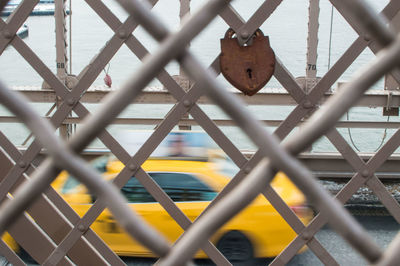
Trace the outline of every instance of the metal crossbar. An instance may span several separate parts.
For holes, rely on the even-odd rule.
[[[43,252],[34,258],[43,265],[85,263],[87,258],[81,258],[80,248],[91,253],[91,263],[119,265],[123,263],[96,235],[89,227],[105,208],[109,208],[120,225],[134,238],[160,257],[158,265],[182,265],[188,263],[198,249],[202,249],[217,265],[230,265],[229,261],[223,256],[209,239],[221,226],[244,208],[260,193],[266,197],[298,235],[271,264],[278,265],[287,263],[306,244],[324,264],[339,264],[314,236],[327,222],[372,264],[391,265],[399,261],[396,250],[400,244],[398,236],[386,251],[382,251],[359,224],[342,206],[362,185],[367,185],[400,224],[400,206],[374,173],[400,145],[400,129],[395,133],[368,162],[364,162],[334,127],[338,120],[375,82],[388,73],[399,83],[400,38],[387,25],[400,10],[400,1],[390,1],[380,15],[376,13],[361,0],[341,1],[331,0],[332,4],[356,31],[359,36],[343,55],[309,92],[303,90],[278,56],[274,75],[298,105],[272,134],[266,131],[262,122],[256,119],[236,96],[226,90],[215,78],[220,72],[218,57],[207,70],[200,64],[187,46],[218,14],[236,33],[240,43],[246,43],[252,35],[270,16],[283,1],[279,0],[265,1],[246,22],[240,17],[228,0],[210,0],[187,20],[177,32],[171,33],[150,10],[158,1],[117,0],[130,16],[123,23],[99,0],[86,0],[87,4],[101,17],[114,33],[103,49],[91,62],[90,67],[82,71],[75,86],[70,88],[52,72],[32,50],[15,34],[39,1],[22,1],[13,15],[5,21],[0,20],[0,53],[11,44],[50,86],[62,101],[48,122],[42,118],[27,104],[25,98],[0,83],[0,101],[30,128],[36,139],[22,155],[1,131],[0,138],[2,160],[9,163],[10,170],[1,174],[0,197],[3,201],[0,210],[0,232],[8,231],[23,242],[28,240],[17,233],[17,227],[27,227],[46,245]],[[241,170],[193,223],[144,170],[141,166],[169,133],[187,113],[207,132]],[[156,76],[177,102],[136,154],[131,156],[106,129]],[[296,155],[325,134],[357,173],[335,197],[331,197],[313,177],[310,171],[296,159]],[[105,97],[102,108],[92,115],[79,100],[124,43],[143,63],[140,69],[131,76],[123,87]],[[134,174],[149,192],[186,232],[172,245],[131,210],[119,190]],[[63,169],[67,170],[88,187],[99,198],[81,219],[49,185]],[[259,149],[251,159],[247,159],[199,106],[197,102],[204,94],[225,111]],[[304,225],[269,184],[278,169],[284,171],[303,192],[319,212],[310,224]],[[98,137],[125,166],[115,179],[113,185],[106,182],[77,155]],[[334,83],[367,46],[377,55],[376,59],[331,97],[320,107],[319,102]],[[73,110],[82,120],[82,127],[66,142],[53,134]],[[194,83],[188,91],[177,84],[164,68],[171,60],[176,60]],[[152,56],[132,33],[140,25],[161,44]],[[1,240],[0,252],[15,264],[24,263]],[[38,167],[33,161],[43,148],[49,155]],[[54,225],[47,218],[50,213],[63,231],[54,234]],[[288,134],[305,119],[298,132]],[[23,213],[27,209],[33,220]],[[32,244],[26,243],[27,247],[33,249]]]

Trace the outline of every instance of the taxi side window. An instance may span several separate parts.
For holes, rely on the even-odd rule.
[[[197,178],[189,174],[179,173],[148,173],[154,180],[168,195],[174,202],[191,201],[210,201],[218,194]],[[140,183],[137,179],[133,177],[127,183],[121,190],[129,202],[134,203],[156,202],[153,198]]]

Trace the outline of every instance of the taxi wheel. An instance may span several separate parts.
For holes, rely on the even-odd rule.
[[[253,248],[251,243],[245,235],[239,231],[229,231],[218,241],[217,246],[218,250],[234,265],[252,265],[254,262]]]

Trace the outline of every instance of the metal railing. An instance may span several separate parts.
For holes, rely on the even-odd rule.
[[[172,33],[158,19],[142,1],[117,0],[130,16],[123,24],[100,0],[85,0],[115,33],[79,77],[75,86],[68,88],[66,80],[55,75],[15,33],[39,1],[22,1],[14,14],[5,21],[0,21],[0,52],[11,44],[51,87],[59,98],[59,106],[49,120],[41,118],[26,102],[26,98],[0,84],[0,97],[2,104],[15,114],[34,133],[35,139],[22,155],[8,137],[0,131],[1,156],[4,169],[0,186],[0,198],[4,199],[12,193],[13,197],[3,203],[0,209],[0,232],[8,231],[18,240],[22,241],[38,262],[45,265],[81,263],[122,264],[121,260],[107,247],[89,227],[106,206],[129,234],[160,257],[159,265],[185,265],[200,247],[218,266],[230,264],[209,240],[213,233],[261,193],[271,202],[298,235],[271,264],[276,265],[287,263],[304,244],[325,264],[338,264],[335,259],[314,236],[327,223],[372,264],[389,265],[398,262],[397,254],[400,238],[396,238],[385,251],[378,247],[366,232],[342,205],[361,185],[366,185],[373,191],[396,220],[400,223],[400,206],[375,175],[376,171],[400,145],[400,131],[396,131],[384,145],[366,162],[355,151],[335,128],[337,122],[365,93],[374,83],[388,73],[399,83],[400,41],[394,31],[387,25],[386,20],[391,21],[400,8],[400,1],[390,1],[381,14],[377,14],[362,1],[343,1],[331,0],[332,5],[339,11],[360,36],[324,76],[316,81],[313,71],[307,71],[306,84],[314,84],[302,89],[278,57],[274,75],[295,102],[295,108],[272,134],[266,130],[263,121],[256,119],[236,96],[225,89],[214,77],[220,72],[217,57],[209,69],[205,69],[187,46],[217,14],[235,31],[240,42],[245,43],[283,1],[279,0],[265,1],[247,22],[242,19],[227,0],[211,0],[187,19],[179,31]],[[193,224],[140,166],[187,112],[208,133],[241,170]],[[172,246],[158,233],[127,207],[117,188],[105,182],[77,155],[97,136],[125,166],[115,180],[116,187],[122,187],[132,175],[136,176],[150,193],[167,211],[185,231],[179,240]],[[139,150],[132,158],[105,128],[134,100],[154,77],[158,78],[177,102]],[[139,69],[127,81],[125,85],[105,97],[101,109],[91,115],[81,101],[91,84],[117,51],[125,43],[141,60],[147,52],[132,33],[139,24],[161,44],[154,53],[148,56]],[[328,138],[356,172],[345,187],[333,198],[319,185],[310,171],[294,157],[324,135]],[[270,188],[269,183],[278,169],[284,171],[303,192],[319,212],[309,225],[305,226],[283,201]],[[49,185],[62,169],[68,170],[90,189],[99,198],[81,219]],[[257,152],[249,159],[234,145],[197,104],[204,94],[228,114],[258,148]],[[375,53],[379,53],[376,59],[322,104],[321,99],[367,45]],[[194,84],[187,91],[180,87],[163,68],[172,60],[176,60]],[[65,141],[53,133],[69,116],[72,111],[83,121],[78,131]],[[17,230],[22,227],[28,228],[44,244],[40,253],[28,239]],[[0,250],[13,264],[21,264],[22,260],[1,241]],[[32,162],[44,147],[48,157],[38,166]],[[310,51],[307,64],[315,64],[316,57]],[[288,134],[304,120],[299,131]],[[28,213],[34,220],[22,213],[29,207]],[[320,1],[312,0],[309,5],[316,5]],[[310,12],[317,12],[319,8],[310,8]],[[310,14],[310,21],[315,21],[314,14]],[[390,100],[390,107],[399,107]],[[310,40],[309,45],[315,45],[316,41]],[[65,61],[64,53],[60,58]]]

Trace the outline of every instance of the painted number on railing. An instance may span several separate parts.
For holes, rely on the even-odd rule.
[[[308,64],[307,67],[308,65],[307,70],[316,70],[316,65],[314,64]]]

